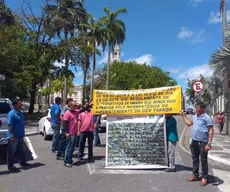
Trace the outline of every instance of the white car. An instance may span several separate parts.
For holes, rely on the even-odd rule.
[[[106,115],[104,114],[105,115],[101,115],[101,123],[100,128],[102,132],[106,132],[106,124],[107,120],[106,119]]]
[[[44,113],[44,117],[43,117],[39,120],[38,127],[38,132],[39,134],[43,134],[44,138],[44,140],[48,140],[52,135],[53,137],[53,131],[51,127],[51,118],[50,109],[49,109]]]

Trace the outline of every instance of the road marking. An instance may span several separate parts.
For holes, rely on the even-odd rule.
[[[230,191],[230,175],[228,171],[213,169],[213,171],[214,175],[218,177],[216,180],[218,183],[219,181],[219,185],[217,185],[217,186],[219,190],[225,192]],[[224,181],[222,180],[224,177]]]
[[[33,159],[36,159],[37,157],[36,153],[35,152],[31,142],[28,137],[25,137],[28,147],[32,154]]]

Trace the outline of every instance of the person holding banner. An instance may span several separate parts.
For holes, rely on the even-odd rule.
[[[205,104],[202,102],[200,102],[195,105],[196,110],[196,114],[194,115],[193,116],[191,120],[186,119],[186,115],[183,111],[181,114],[184,121],[187,126],[192,126],[192,140],[190,145],[191,155],[192,153],[193,167],[193,175],[186,180],[189,181],[196,181],[198,180],[199,172],[199,158],[201,158],[202,172],[202,177],[201,186],[204,186],[208,184],[207,177],[208,179],[208,151],[212,148],[211,145],[214,133],[213,124],[213,123],[210,116],[206,113],[205,112]]]
[[[168,147],[168,154],[169,164],[169,168],[165,169],[165,172],[175,172],[175,156],[176,144],[178,140],[177,125],[176,119],[170,114],[166,114],[165,116],[166,120],[166,131]]]

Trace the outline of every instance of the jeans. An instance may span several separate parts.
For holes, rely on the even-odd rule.
[[[217,126],[218,124],[219,134],[221,134],[222,133],[224,125],[224,123],[218,123]]]
[[[79,148],[79,147],[80,143],[79,145],[80,141],[80,136],[77,136],[76,141],[76,147]]]
[[[208,156],[208,152],[205,151],[205,146],[208,144],[204,142],[200,142],[198,141],[192,140],[191,144],[190,145],[191,152],[192,156],[193,164],[193,175],[197,177],[199,176],[199,157],[201,158],[202,172],[202,178],[207,178],[208,176],[208,162],[207,158]]]
[[[18,152],[20,159],[20,164],[22,165],[26,163],[24,147],[24,142],[23,137],[19,138],[16,138],[16,141],[14,142],[11,141],[11,139],[8,139],[8,144],[7,159],[7,163],[8,169],[11,169],[12,168],[14,163],[14,159],[16,151]]]
[[[176,146],[176,142],[168,141],[168,151],[169,165],[170,170],[171,169],[175,169],[175,154]]]
[[[99,132],[100,124],[98,124],[96,128],[94,130],[94,146],[102,145],[101,144],[99,134]]]
[[[58,150],[59,143],[60,129],[60,124],[52,123],[51,124],[51,128],[53,129],[54,135],[53,133],[52,146],[51,151],[54,152]]]
[[[86,132],[81,132],[80,135],[80,141],[79,146],[80,144],[79,148],[78,159],[81,160],[83,158],[85,145],[86,139],[87,137],[88,141],[88,159],[92,159],[93,157],[93,132],[91,131],[84,131]]]
[[[61,129],[61,133],[59,142],[57,156],[60,156],[58,157],[63,156],[64,156],[66,147],[66,135],[64,129]]]
[[[65,153],[64,162],[65,164],[69,163],[72,164],[73,162],[72,158],[76,143],[76,137],[78,136],[74,135],[70,135],[70,137],[66,139],[66,144],[67,142]]]

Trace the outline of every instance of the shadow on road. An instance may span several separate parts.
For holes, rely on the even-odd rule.
[[[4,145],[0,146],[0,152],[1,150],[0,157],[0,165],[5,165],[7,164],[6,160],[7,152],[7,145],[2,146]],[[26,161],[30,161],[34,160],[31,152],[25,143],[24,144],[24,148],[26,157]],[[19,157],[16,151],[15,158],[15,163],[19,162]]]
[[[192,171],[193,170],[192,167],[188,167],[183,165],[177,164],[176,165],[176,172],[185,171]]]
[[[30,166],[26,167],[19,167],[19,170],[18,171],[13,172],[8,170],[6,171],[4,171],[0,172],[0,176],[3,175],[12,174],[16,174],[22,172],[20,170],[29,170],[30,169],[37,168],[43,166],[45,166],[45,164],[39,163],[32,163],[34,164],[30,164]]]

